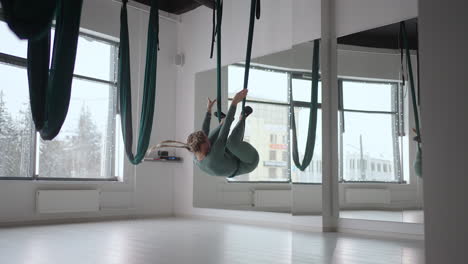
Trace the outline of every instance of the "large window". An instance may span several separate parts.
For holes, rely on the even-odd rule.
[[[83,34],[79,36],[77,53],[70,104],[66,120],[58,136],[53,141],[44,141],[36,134],[30,111],[28,85],[26,67],[27,42],[19,40],[8,28],[4,22],[0,21],[0,77],[2,81],[0,88],[0,178],[51,179],[86,179],[115,180],[117,175],[121,175],[122,166],[121,141],[117,119],[116,106],[116,77],[117,43],[92,36]]]
[[[339,136],[340,156],[340,181],[345,182],[383,182],[404,183],[409,181],[408,144],[407,94],[398,82],[370,82],[339,78],[340,96],[340,132]],[[311,81],[310,74],[275,70],[259,67],[252,67],[250,73],[249,87],[251,87],[247,101],[254,109],[254,114],[248,118],[246,125],[246,137],[253,146],[257,148],[260,155],[260,162],[258,168],[250,174],[236,177],[230,181],[249,181],[258,182],[279,181],[299,183],[322,183],[322,142],[321,82],[319,82],[317,126],[313,160],[305,171],[301,171],[292,163],[290,115],[291,107],[294,108],[297,132],[299,157],[302,162],[306,143],[310,109],[309,104],[311,97]],[[229,99],[242,88],[244,67],[231,64],[228,69],[228,87]],[[292,97],[288,96],[291,91]]]
[[[341,180],[345,182],[392,182],[401,183],[405,181],[404,172],[404,163],[408,162],[406,153],[401,150],[407,149],[407,140],[405,140],[404,102],[401,87],[398,83],[369,82],[350,80],[340,80],[340,88],[342,112],[340,120],[341,131],[340,136],[340,172]]]
[[[250,69],[250,75],[249,86],[253,88],[249,92],[247,105],[250,105],[254,110],[254,114],[248,117],[246,124],[245,136],[249,141],[259,152],[260,160],[257,169],[248,174],[235,177],[232,181],[280,181],[284,182],[289,181],[289,160],[285,161],[282,158],[282,151],[288,151],[288,144],[283,142],[283,138],[289,137],[288,121],[289,117],[288,92],[288,74],[284,72],[270,71],[262,69]],[[244,68],[240,66],[229,66],[228,71],[228,92],[230,98],[241,89],[243,80]],[[241,107],[237,107],[236,119],[240,115]]]

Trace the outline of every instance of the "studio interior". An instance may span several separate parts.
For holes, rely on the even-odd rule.
[[[166,263],[171,264],[272,263],[418,264],[467,263],[464,250],[468,242],[468,211],[463,209],[468,201],[468,138],[466,72],[468,68],[467,2],[457,0],[9,0],[0,0],[0,264]]]

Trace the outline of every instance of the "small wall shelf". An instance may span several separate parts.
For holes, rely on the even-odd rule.
[[[172,160],[157,158],[144,158],[144,160],[142,161],[149,162],[156,162],[173,163],[182,163],[183,161],[184,160],[180,157],[176,157],[180,159],[176,160]]]

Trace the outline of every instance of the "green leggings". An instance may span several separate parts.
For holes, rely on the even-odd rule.
[[[240,120],[232,131],[231,134],[228,138],[226,147],[227,151],[228,151],[238,159],[238,169],[231,177],[235,176],[249,173],[253,171],[257,166],[259,162],[259,155],[256,149],[252,145],[247,142],[243,141],[245,129],[245,119]]]
[[[211,113],[207,111],[202,127],[202,131],[209,136],[208,137],[211,144],[211,148],[209,153],[203,160],[199,161],[195,159],[194,160],[198,167],[207,173],[214,176],[233,177],[238,175],[250,173],[256,168],[259,162],[259,155],[255,148],[247,142],[243,141],[245,128],[245,118],[239,121],[231,132],[231,126],[234,120],[234,115],[236,111],[236,105],[231,105],[223,124],[218,126],[210,133],[210,127]]]

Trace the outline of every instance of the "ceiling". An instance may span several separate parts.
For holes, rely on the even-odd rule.
[[[395,23],[389,25],[364,31],[341,37],[337,40],[339,44],[343,44],[368,47],[390,49],[400,49],[399,38],[400,23]],[[412,19],[405,21],[408,38],[409,46],[411,50],[416,50],[418,46],[417,18]]]
[[[364,31],[352,34],[338,38],[338,43],[341,44],[378,48],[395,49],[400,49],[399,38],[399,23],[395,23],[389,25]],[[215,0],[159,0],[160,10],[179,15],[192,10],[202,5],[213,8],[215,4]],[[407,30],[410,49],[416,50],[418,46],[417,25],[417,18],[405,20]],[[146,5],[150,5],[151,0],[135,0],[138,2]]]
[[[214,5],[214,0],[159,0],[159,9],[167,12],[179,15],[192,10],[202,5],[208,6],[208,7],[212,8]],[[151,0],[134,0],[138,2],[149,6],[151,2]]]

